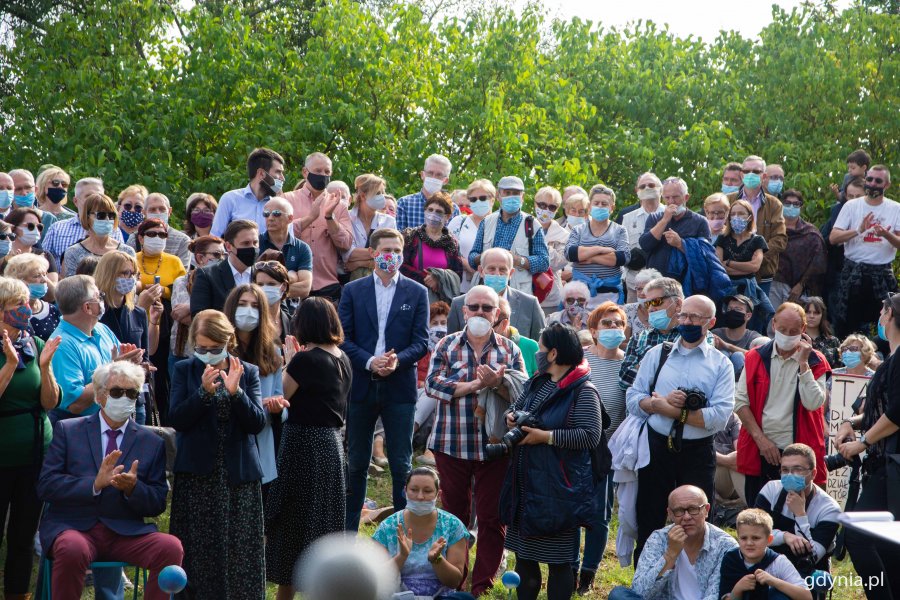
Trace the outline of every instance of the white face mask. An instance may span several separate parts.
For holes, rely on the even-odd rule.
[[[238,329],[242,331],[251,331],[257,328],[259,321],[259,311],[255,308],[247,306],[238,306],[235,312],[235,324]]]
[[[33,230],[29,230],[25,229],[23,232],[18,234],[18,238],[21,243],[27,246],[34,245],[38,241],[40,237],[40,233],[37,229]]]
[[[145,253],[152,256],[156,256],[162,253],[166,244],[166,240],[158,237],[155,238],[151,237],[145,237],[142,246]]]
[[[426,177],[423,182],[423,188],[426,193],[431,194],[435,193],[441,190],[443,184],[442,180],[430,177]]]
[[[163,222],[163,223],[168,224],[169,216],[168,212],[164,212],[160,213],[147,213],[146,217],[149,219],[157,219]]]
[[[787,351],[793,350],[799,343],[801,339],[801,335],[791,336],[786,335],[776,330],[775,333],[775,343],[778,348]]]
[[[678,216],[682,215],[687,210],[685,204],[684,206],[683,204],[678,206],[675,210],[675,215]]]
[[[283,291],[281,285],[261,285],[262,289],[266,296],[269,304],[272,305],[280,302],[283,296]]]
[[[370,198],[366,199],[366,203],[369,208],[376,211],[383,210],[386,204],[386,197],[382,194],[378,194]]]
[[[420,501],[416,500],[407,500],[407,504],[406,508],[413,514],[419,516],[425,516],[433,513],[436,509],[436,498],[431,500],[424,500]]]
[[[491,329],[491,323],[485,318],[478,316],[473,316],[467,320],[466,325],[469,332],[476,337],[482,337],[488,334]]]
[[[112,422],[123,422],[130,418],[135,411],[136,401],[130,399],[126,396],[118,397],[109,396],[102,410],[109,418]]]
[[[657,200],[660,198],[660,190],[656,188],[645,188],[638,191],[637,197],[642,201]]]

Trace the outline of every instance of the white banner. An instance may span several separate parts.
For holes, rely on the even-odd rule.
[[[869,377],[846,374],[833,376],[828,413],[828,425],[826,449],[826,456],[837,452],[834,442],[835,436],[842,421],[854,415],[852,406],[858,397],[865,397],[867,385],[869,381]],[[850,468],[845,467],[828,473],[826,490],[840,505],[843,511],[848,495]]]

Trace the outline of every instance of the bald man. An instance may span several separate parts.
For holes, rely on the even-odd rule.
[[[666,512],[672,524],[653,532],[649,538],[635,570],[632,588],[618,587],[613,589],[608,600],[649,600],[654,599],[693,600],[718,600],[721,561],[724,554],[738,545],[735,539],[724,531],[705,521],[709,514],[710,506],[706,493],[694,485],[684,485],[674,489],[668,496]]]
[[[266,230],[260,237],[260,254],[271,249],[279,251],[284,255],[285,265],[288,271],[290,282],[288,293],[290,298],[305,299],[309,294],[312,282],[312,253],[309,245],[292,234],[290,228],[294,212],[293,206],[286,199],[275,197],[266,202],[263,209],[263,216],[266,226]]]
[[[730,360],[707,341],[707,332],[715,323],[715,304],[708,298],[699,294],[685,298],[679,311],[674,316],[679,336],[672,342],[665,342],[654,347],[645,354],[633,384],[625,393],[628,413],[648,420],[649,464],[640,470],[636,507],[638,530],[636,558],[651,534],[666,523],[665,498],[675,487],[694,484],[703,490],[708,497],[714,497],[716,457],[713,442],[714,435],[725,428],[734,403],[734,371]]]

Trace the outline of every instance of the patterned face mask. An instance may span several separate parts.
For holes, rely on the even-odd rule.
[[[390,252],[379,252],[374,258],[374,262],[379,269],[391,274],[395,273],[403,262],[403,258],[402,254]]]

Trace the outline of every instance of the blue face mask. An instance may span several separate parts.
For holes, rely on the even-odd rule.
[[[649,324],[654,328],[658,330],[668,329],[671,319],[667,313],[667,309],[663,308],[649,313],[648,318]]]
[[[688,343],[695,343],[700,340],[703,334],[703,329],[701,325],[685,324],[680,324],[678,327],[679,334],[684,341]]]
[[[567,216],[567,223],[570,228],[575,228],[585,223],[585,217],[573,216]]]
[[[598,342],[604,347],[608,349],[614,349],[619,347],[625,338],[625,334],[623,330],[615,329],[607,329],[598,331]]]
[[[46,294],[48,290],[48,285],[45,283],[29,283],[28,286],[31,299],[39,299],[43,298]]]
[[[510,196],[502,198],[501,203],[501,207],[504,212],[509,213],[514,213],[518,212],[521,208],[522,204],[522,196]]]
[[[878,337],[883,340],[885,341],[889,341],[886,336],[884,325],[879,322],[878,325]]]
[[[0,257],[8,255],[11,249],[11,241],[7,240],[0,240]]]
[[[743,179],[742,180],[745,188],[752,189],[756,189],[760,187],[761,182],[761,178],[759,174],[753,173],[748,173],[743,175]]]
[[[851,368],[858,366],[861,362],[861,352],[857,351],[844,351],[842,354],[842,361],[846,367]]]
[[[484,284],[491,288],[499,294],[505,290],[508,284],[508,277],[503,275],[495,274],[486,274],[484,277]]]
[[[781,476],[781,482],[784,489],[789,492],[801,493],[806,488],[806,482],[804,477],[794,474],[786,474]]]
[[[769,194],[776,195],[782,191],[784,182],[781,180],[770,180],[767,184],[767,190]]]
[[[740,234],[744,232],[747,228],[748,224],[748,220],[742,217],[732,217],[730,220],[730,224],[732,229],[736,234]]]
[[[219,353],[213,353],[209,352],[205,354],[200,354],[195,351],[194,356],[204,363],[208,365],[213,365],[221,363],[228,355],[227,350],[223,348]]]
[[[100,220],[95,218],[92,227],[93,231],[99,236],[106,236],[110,235],[113,229],[114,225],[114,220]]]
[[[13,199],[13,191],[9,190],[0,190],[0,210],[5,210],[10,207]]]
[[[481,201],[475,201],[470,203],[470,209],[474,215],[481,217],[485,216],[491,212],[492,205],[492,201],[486,200]]]
[[[801,206],[795,206],[783,205],[783,216],[786,218],[799,218],[801,211]]]
[[[739,186],[735,185],[730,185],[722,184],[721,188],[721,192],[725,194],[728,194],[736,192],[739,190]]]
[[[610,212],[608,208],[604,207],[593,207],[591,210],[591,218],[595,221],[604,221],[610,218]]]
[[[30,192],[30,193],[23,196],[19,195],[15,195],[14,200],[17,206],[26,208],[34,205],[35,200],[35,196],[34,192]]]

